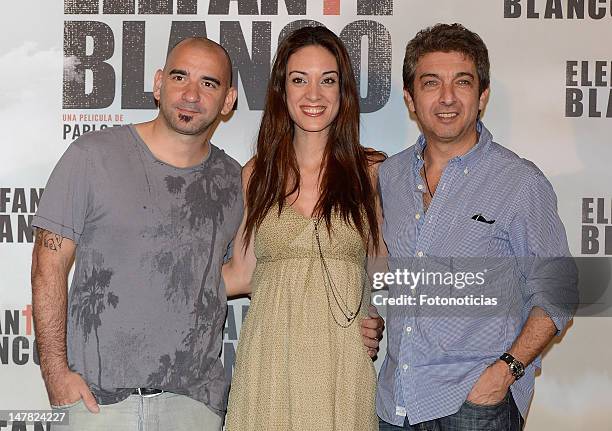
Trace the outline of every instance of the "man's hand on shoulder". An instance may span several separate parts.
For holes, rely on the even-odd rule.
[[[467,401],[479,405],[494,405],[500,403],[506,395],[510,386],[515,380],[509,370],[508,365],[500,360],[497,361],[485,369],[485,370],[477,381],[468,395]]]
[[[99,407],[87,384],[79,374],[68,369],[55,373],[45,378],[45,382],[50,402],[54,406],[62,406],[75,403],[81,399],[90,412],[95,413],[99,413]]]

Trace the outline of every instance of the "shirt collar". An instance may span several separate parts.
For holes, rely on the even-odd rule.
[[[478,120],[476,126],[479,137],[477,144],[470,149],[467,153],[461,156],[454,157],[451,161],[455,161],[463,169],[471,170],[476,164],[483,154],[487,152],[492,141],[492,135],[480,120]],[[422,155],[426,145],[425,135],[421,134],[418,139],[414,147],[414,168],[420,171],[423,165]]]

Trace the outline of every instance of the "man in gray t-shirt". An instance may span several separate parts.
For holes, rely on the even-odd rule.
[[[70,429],[136,429],[140,425],[172,430],[191,429],[220,430],[228,385],[219,359],[227,300],[220,284],[220,270],[230,242],[242,219],[243,205],[239,164],[208,141],[219,115],[228,114],[235,103],[236,91],[231,85],[231,65],[226,52],[215,43],[201,38],[184,40],[171,51],[164,68],[156,73],[153,90],[160,107],[159,115],[151,122],[88,134],[71,144],[53,171],[33,223],[38,229],[33,255],[32,276],[34,315],[41,367],[51,404],[70,411]],[[71,288],[67,296],[67,277],[74,258],[76,263]]]

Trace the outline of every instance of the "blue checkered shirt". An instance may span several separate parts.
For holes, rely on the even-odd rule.
[[[391,272],[398,268],[393,259],[461,256],[465,257],[502,258],[515,262],[512,268],[500,275],[488,289],[498,289],[506,298],[507,309],[502,318],[460,319],[440,315],[425,317],[419,314],[419,307],[387,306],[387,353],[379,375],[377,398],[377,413],[384,421],[401,427],[406,417],[413,424],[454,414],[458,411],[476,381],[485,369],[511,347],[533,307],[540,307],[550,316],[560,332],[571,318],[571,313],[558,309],[554,296],[546,285],[549,278],[544,269],[516,257],[543,257],[570,256],[564,227],[557,213],[555,193],[542,172],[533,164],[494,142],[489,131],[478,121],[479,141],[468,153],[450,160],[439,181],[434,197],[425,214],[422,199],[426,189],[420,173],[423,164],[422,155],[427,141],[421,135],[415,145],[389,158],[380,167],[379,178],[384,217],[383,236],[389,251]],[[532,398],[536,366],[540,368],[540,357],[526,368],[524,377],[513,384],[510,389],[521,414],[525,416]],[[565,298],[577,302],[577,274],[572,261],[564,267],[565,274],[554,287],[555,292],[564,291]],[[399,286],[389,286],[389,296],[400,296]],[[479,214],[491,223],[485,223],[472,219]]]

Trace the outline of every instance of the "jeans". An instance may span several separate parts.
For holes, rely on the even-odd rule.
[[[118,403],[106,405],[100,405],[100,412],[96,414],[89,412],[81,400],[70,405],[58,407],[56,411],[64,411],[68,413],[69,424],[64,426],[53,426],[53,430],[62,431],[187,431],[221,431],[222,423],[222,418],[214,413],[202,403],[186,396],[166,392],[150,397],[145,397],[138,395],[131,395],[126,399]]]
[[[416,431],[521,431],[524,425],[524,421],[518,409],[510,392],[504,398],[498,405],[486,406],[476,405],[466,400],[458,411],[452,415],[416,424],[411,426],[406,418],[403,427],[395,426],[387,423],[382,420],[379,421],[379,431],[399,431],[403,430]]]

